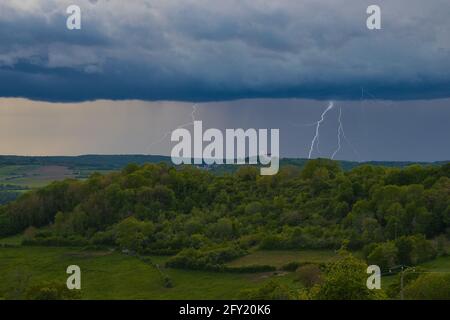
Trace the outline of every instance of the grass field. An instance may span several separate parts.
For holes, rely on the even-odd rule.
[[[436,272],[449,272],[450,274],[450,256],[445,256],[447,257],[440,257],[432,261],[422,264],[421,266],[426,269],[429,270]]]
[[[240,291],[246,289],[259,287],[270,280],[282,283],[292,288],[298,288],[302,285],[295,280],[295,273],[277,272],[240,274],[197,271],[164,268],[164,263],[169,257],[159,256],[150,257],[152,262],[161,266],[162,272],[170,277],[173,284],[173,288],[166,288],[160,272],[152,265],[144,262],[136,257],[125,255],[115,251],[86,251],[76,248],[24,247],[16,247],[0,248],[0,298],[14,288],[27,287],[47,281],[56,281],[64,284],[67,278],[66,268],[73,264],[80,266],[82,274],[82,299],[89,299],[232,299],[237,298]],[[332,251],[259,251],[230,263],[233,267],[254,264],[266,264],[273,265],[278,267],[293,261],[304,262],[330,262],[337,258],[336,254]],[[450,257],[442,257],[420,266],[432,272],[440,271],[450,272]],[[0,244],[19,245],[21,238],[17,236],[0,240]],[[387,276],[382,278],[382,287],[386,288],[396,280],[396,276]]]
[[[19,166],[14,165],[10,166],[6,166],[0,167],[0,184],[7,184],[33,188],[41,187],[46,185],[53,181],[56,181],[74,177],[72,170],[63,166],[45,166],[27,165]]]
[[[112,172],[114,170],[98,170],[94,168],[91,169],[87,168],[76,168],[72,169],[68,167],[60,165],[47,165],[43,166],[35,165],[7,165],[5,166],[0,166],[0,184],[14,185],[20,187],[37,188],[45,186],[54,181],[58,181],[70,178],[84,179],[94,172],[98,172],[105,174]]]
[[[23,279],[30,278],[29,283],[30,285],[53,280],[64,283],[67,279],[66,270],[67,266],[74,264],[80,266],[82,273],[82,299],[234,299],[240,290],[258,286],[268,280],[269,275],[242,274],[220,273],[171,269],[162,269],[173,281],[174,288],[165,288],[160,274],[156,268],[143,262],[135,257],[128,256],[115,252],[85,252],[78,249],[60,248],[20,247],[16,248],[0,248],[0,296],[9,289],[23,285]],[[162,258],[156,258],[155,261],[162,262]]]
[[[28,172],[37,168],[38,168],[38,166],[30,165],[8,165],[4,166],[0,166],[0,178],[3,179],[8,177],[12,177],[26,174]]]
[[[71,178],[82,180],[87,179],[92,173],[97,172],[103,174],[111,173],[114,170],[100,168],[83,166],[84,167],[70,167],[63,165],[36,165],[32,164],[24,165],[4,165],[0,165],[0,205],[6,204],[17,199],[20,195],[33,189],[44,187],[53,182]]]
[[[331,250],[310,250],[292,251],[275,250],[271,251],[257,251],[231,262],[228,265],[232,267],[238,267],[256,265],[270,265],[279,268],[291,262],[308,263],[325,263],[330,262],[338,258],[338,254]]]

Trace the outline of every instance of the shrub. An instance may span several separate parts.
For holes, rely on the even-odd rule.
[[[322,283],[323,279],[322,271],[320,269],[318,265],[314,264],[310,264],[299,267],[296,272],[296,278],[307,288],[311,288],[315,285],[320,284]]]
[[[238,298],[244,300],[293,300],[297,297],[289,289],[289,288],[284,285],[277,283],[274,281],[270,281],[261,287],[256,289],[251,289],[243,290],[239,293]]]
[[[46,237],[38,236],[32,239],[26,239],[22,240],[22,245],[29,246],[49,246],[62,247],[66,246],[73,247],[83,247],[89,244],[88,240],[78,235],[71,235],[66,237],[58,236],[53,236],[51,235]]]
[[[295,271],[300,267],[301,263],[297,262],[291,262],[284,265],[280,268],[281,270],[291,272]]]
[[[204,251],[202,250],[196,250],[191,248],[182,250],[181,252],[167,261],[166,266],[168,267],[189,269],[208,270],[223,271],[225,268],[224,263],[244,255],[246,252],[236,247],[225,247],[223,248],[217,248]]]
[[[76,290],[69,290],[65,284],[61,284],[54,282],[50,282],[48,283],[44,283],[30,287],[26,293],[26,299],[29,300],[71,300],[80,299],[81,295],[80,291]]]
[[[101,231],[96,233],[91,237],[90,242],[95,245],[113,246],[117,243],[115,243],[114,232],[111,230],[107,231]]]
[[[450,300],[450,274],[423,274],[404,289],[404,295],[406,299],[421,300]]]

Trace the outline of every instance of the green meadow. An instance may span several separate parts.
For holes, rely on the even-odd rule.
[[[64,284],[67,278],[66,267],[73,264],[80,266],[82,274],[82,299],[232,299],[236,297],[240,290],[259,286],[270,278],[281,278],[275,276],[263,274],[244,274],[224,273],[171,269],[161,269],[172,279],[173,288],[165,288],[160,272],[153,266],[140,260],[136,257],[125,255],[117,252],[103,251],[84,251],[74,248],[24,247],[13,247],[9,248],[0,248],[0,296],[13,288],[17,289],[24,285],[26,280],[28,286],[48,281],[57,281]],[[155,263],[162,263],[165,258],[155,257]]]
[[[332,250],[301,250],[297,251],[281,250],[259,250],[233,261],[228,264],[231,267],[240,267],[256,265],[268,265],[280,268],[283,266],[294,262],[302,264],[309,263],[325,263],[334,261],[338,258],[338,254]]]
[[[164,264],[168,258],[164,256],[149,256],[151,263],[145,262],[137,257],[110,250],[98,251],[83,250],[79,248],[35,247],[17,246],[21,237],[12,237],[0,240],[0,244],[7,244],[12,247],[0,247],[0,297],[11,291],[47,282],[55,281],[64,284],[67,278],[66,268],[73,264],[80,266],[82,281],[82,299],[155,299],[159,300],[172,299],[236,299],[242,290],[260,287],[269,281],[274,281],[294,289],[303,287],[296,279],[295,272],[286,272],[282,271],[258,273],[237,273],[200,271],[165,268]],[[336,260],[334,251],[312,250],[304,251],[258,251],[229,263],[230,266],[241,266],[259,264],[266,264],[279,267],[291,262],[307,262],[324,263]],[[443,257],[421,265],[426,271],[441,272],[450,270],[450,257]],[[382,286],[386,287],[395,282],[397,276],[387,276],[382,278]],[[172,280],[173,288],[164,287],[162,274],[166,275]],[[160,272],[154,265],[160,266]]]

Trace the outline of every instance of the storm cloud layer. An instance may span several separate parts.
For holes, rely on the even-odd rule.
[[[201,101],[228,100],[243,98],[268,98],[359,99],[363,88],[367,88],[381,99],[422,99],[450,97],[450,17],[450,0],[425,1],[421,0],[344,0],[336,1],[314,0],[285,0],[281,1],[261,0],[156,0],[152,1],[86,0],[8,0],[0,2],[0,96],[52,101],[79,101],[101,99],[123,99]],[[377,3],[382,8],[382,29],[374,31],[366,28],[366,6]],[[80,5],[82,12],[82,30],[71,30],[66,29],[66,8],[71,4]]]

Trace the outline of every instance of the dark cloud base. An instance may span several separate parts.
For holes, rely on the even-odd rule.
[[[377,1],[382,9],[382,30],[368,30],[366,24],[368,0],[331,1],[327,0],[279,1],[253,0],[131,1],[126,4],[119,0],[99,1],[77,0],[82,9],[82,29],[69,31],[66,27],[66,7],[73,2],[66,0],[35,0],[23,3],[4,1],[0,3],[0,97],[20,97],[35,100],[62,102],[76,102],[102,99],[155,101],[160,100],[198,102],[260,98],[299,98],[321,100],[357,100],[365,97],[360,94],[365,88],[379,99],[392,100],[436,99],[450,97],[450,44],[448,35],[450,2],[446,0],[427,2],[416,0]]]
[[[383,100],[396,100],[437,99],[450,97],[450,83],[433,83],[399,84],[365,83],[345,84],[340,85],[335,83],[321,84],[311,84],[307,86],[285,86],[281,88],[265,87],[254,89],[241,86],[237,89],[204,83],[196,79],[177,79],[175,74],[172,80],[161,81],[157,78],[146,76],[146,81],[142,81],[142,75],[138,71],[135,77],[131,74],[124,77],[100,74],[89,75],[69,68],[63,68],[47,70],[41,67],[24,63],[18,63],[14,69],[6,68],[0,69],[0,96],[11,98],[25,98],[38,101],[59,102],[76,102],[102,100],[132,100],[155,101],[161,100],[195,102],[226,101],[245,99],[258,99],[262,98],[273,99],[296,98],[320,100],[355,100],[379,98]],[[371,96],[366,96],[363,92],[368,92]]]

